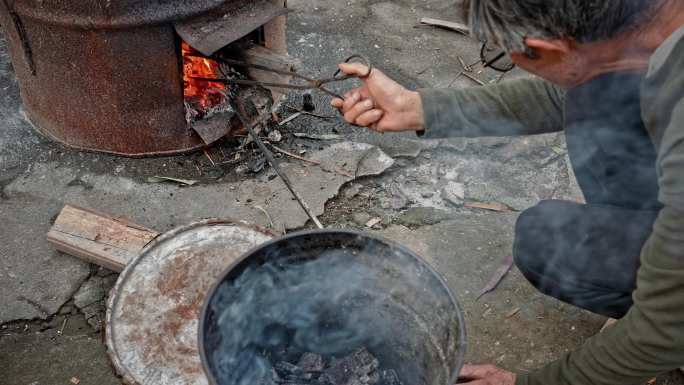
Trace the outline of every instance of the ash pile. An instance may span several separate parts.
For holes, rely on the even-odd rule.
[[[394,369],[381,370],[378,359],[365,348],[362,348],[342,358],[335,358],[327,359],[321,355],[313,353],[304,353],[296,364],[283,361],[276,363],[272,372],[272,381],[264,381],[264,385],[392,385],[403,385]]]

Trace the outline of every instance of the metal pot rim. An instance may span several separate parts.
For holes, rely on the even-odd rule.
[[[219,385],[209,367],[204,344],[204,326],[210,300],[214,295],[221,284],[232,270],[245,261],[264,249],[278,243],[304,236],[319,235],[334,235],[338,234],[351,235],[377,241],[401,251],[414,258],[416,262],[426,268],[439,282],[445,290],[454,309],[459,323],[459,343],[457,355],[457,363],[451,375],[448,385],[456,383],[460,372],[465,362],[465,355],[467,344],[467,336],[463,309],[443,277],[418,254],[406,247],[396,242],[377,235],[355,230],[343,229],[324,229],[320,230],[307,230],[295,232],[272,240],[257,246],[243,255],[224,270],[213,285],[205,298],[201,311],[198,328],[198,342],[200,358],[205,374],[209,381],[210,385]]]

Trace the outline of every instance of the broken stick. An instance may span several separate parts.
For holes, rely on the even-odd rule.
[[[324,227],[320,221],[313,212],[310,207],[295,188],[287,175],[281,169],[277,161],[270,150],[266,146],[255,131],[252,125],[243,114],[242,106],[237,104],[235,101],[231,101],[231,106],[242,124],[246,129],[271,166],[295,198],[302,208],[318,229],[324,229]]]
[[[470,35],[470,28],[465,24],[448,21],[430,18],[423,18],[419,21],[421,25],[432,26],[450,30],[459,33],[466,35]]]

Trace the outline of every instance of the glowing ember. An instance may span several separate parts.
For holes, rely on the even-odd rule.
[[[226,88],[225,84],[218,82],[201,81],[193,78],[204,78],[215,79],[219,77],[220,72],[219,67],[219,63],[213,60],[205,58],[185,42],[182,42],[183,68],[184,92],[185,100],[191,103],[203,111],[222,103],[224,99],[223,95],[220,91],[224,91]]]

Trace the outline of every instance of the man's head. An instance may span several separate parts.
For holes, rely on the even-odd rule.
[[[562,86],[570,87],[581,83],[596,75],[596,70],[591,67],[596,55],[618,46],[617,42],[622,38],[639,29],[649,21],[666,0],[468,0],[467,3],[472,31],[479,39],[493,41],[510,52],[512,58],[520,67]],[[624,46],[624,42],[620,42],[620,50]]]

